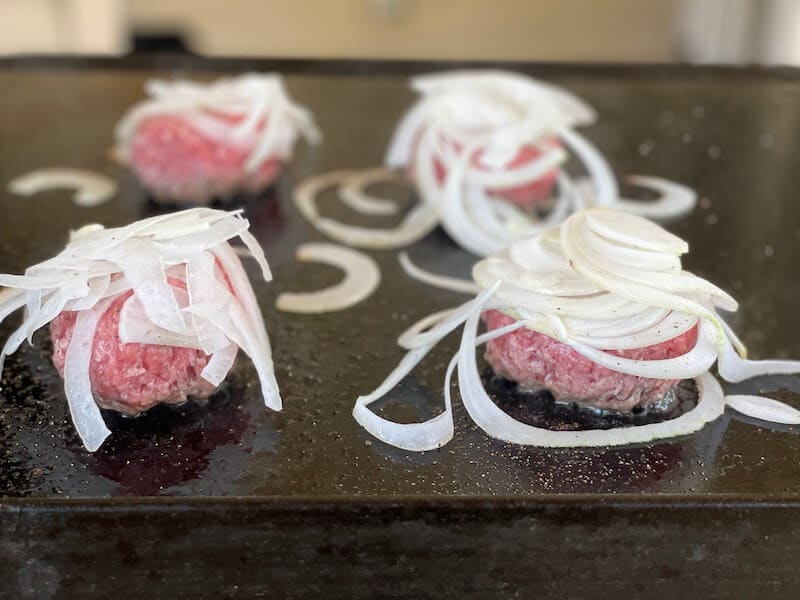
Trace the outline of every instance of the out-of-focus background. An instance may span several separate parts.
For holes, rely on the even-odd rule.
[[[58,54],[122,54],[135,50],[186,50],[200,54],[225,56],[470,59],[548,61],[661,62],[800,64],[800,0],[373,0],[0,0],[0,55],[41,53]]]

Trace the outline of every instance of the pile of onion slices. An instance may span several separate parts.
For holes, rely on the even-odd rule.
[[[251,148],[245,166],[246,173],[256,171],[269,157],[289,158],[298,133],[302,134],[309,143],[318,143],[321,136],[309,111],[291,101],[286,91],[282,78],[276,74],[247,73],[233,78],[223,78],[208,84],[184,80],[169,81],[149,80],[144,87],[149,98],[137,104],[125,115],[115,128],[116,145],[113,153],[123,164],[128,162],[132,143],[139,125],[142,121],[156,116],[173,115],[187,119],[195,129],[208,137],[221,143]]]
[[[408,351],[397,367],[375,391],[357,399],[353,413],[356,420],[374,436],[394,446],[411,451],[424,451],[443,446],[454,436],[450,380],[456,369],[461,399],[471,419],[491,437],[513,443],[552,447],[607,446],[645,442],[692,433],[722,415],[726,404],[750,416],[779,423],[800,424],[800,411],[785,404],[757,396],[725,396],[717,380],[708,371],[715,361],[721,378],[734,383],[757,375],[800,373],[800,362],[779,360],[747,361],[742,344],[716,310],[737,310],[736,300],[712,284],[682,269],[680,256],[689,250],[687,243],[644,218],[617,211],[596,208],[576,212],[558,228],[547,229],[475,264],[472,275],[480,291],[476,297],[463,305],[422,319],[399,337],[398,344]],[[696,379],[699,390],[698,406],[676,418],[659,423],[604,430],[553,431],[521,423],[500,409],[484,390],[476,361],[475,346],[524,327],[550,336],[603,367],[625,374],[659,379]],[[440,340],[463,324],[460,346],[447,367],[444,386],[444,412],[425,422],[407,424],[392,422],[369,410],[369,405],[390,392]],[[671,359],[637,360],[620,357],[605,350],[635,349],[662,343],[698,326],[698,341],[689,352]],[[478,336],[481,312],[492,309],[500,311],[514,318],[514,323]]]
[[[560,88],[514,73],[495,71],[456,71],[415,77],[410,84],[421,97],[396,127],[385,161],[387,168],[325,173],[302,182],[295,190],[295,201],[302,214],[322,232],[341,243],[370,248],[393,248],[412,244],[440,224],[458,244],[476,255],[485,256],[506,247],[511,241],[523,239],[563,221],[571,213],[584,207],[608,206],[653,218],[670,218],[692,210],[697,196],[689,188],[657,177],[632,177],[629,183],[658,192],[659,198],[653,201],[636,201],[619,198],[617,182],[605,157],[574,128],[593,123],[596,113],[581,100]],[[321,215],[317,205],[320,194],[328,188],[338,187],[340,200],[353,210],[368,215],[389,215],[398,211],[388,198],[373,197],[367,189],[372,184],[402,181],[404,174],[412,177],[420,200],[394,229],[352,226]],[[539,199],[537,210],[524,209],[503,197],[502,190],[525,188],[554,175],[556,182],[554,197]],[[583,166],[585,176],[574,176],[561,167],[571,154]]]
[[[115,299],[131,291],[120,312],[119,335],[123,342],[174,346],[199,349],[211,357],[200,376],[216,387],[225,379],[240,348],[251,358],[256,369],[266,405],[275,410],[281,410],[281,400],[274,373],[271,348],[260,309],[246,273],[228,240],[238,237],[259,265],[264,279],[269,282],[271,274],[263,252],[240,213],[197,208],[141,220],[125,227],[107,229],[99,225],[88,225],[72,233],[69,244],[57,256],[28,268],[24,275],[0,275],[0,322],[17,309],[24,309],[23,324],[10,335],[0,354],[0,373],[5,356],[16,351],[23,342],[65,310],[79,312],[67,352],[64,371],[66,393],[73,422],[86,448],[94,452],[110,433],[93,398],[89,373],[93,339],[98,322]],[[186,287],[170,286],[169,279],[181,281]]]

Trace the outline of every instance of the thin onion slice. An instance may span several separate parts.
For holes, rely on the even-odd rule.
[[[78,433],[85,447],[91,452],[96,451],[111,433],[104,421],[93,396],[90,375],[90,369],[95,331],[101,318],[111,304],[111,300],[104,300],[90,310],[79,312],[65,356],[64,371],[65,390],[72,419]]]
[[[411,260],[407,252],[401,252],[399,255],[399,261],[405,273],[411,278],[434,287],[460,293],[472,294],[476,294],[480,292],[480,286],[473,281],[435,274],[424,270],[415,265]]]
[[[345,247],[328,243],[307,243],[298,247],[296,254],[297,260],[303,262],[319,262],[337,267],[344,271],[344,278],[337,284],[315,292],[297,293],[284,292],[277,297],[276,306],[280,311],[297,313],[318,314],[343,310],[351,307],[370,296],[379,284],[381,276],[379,267],[372,258],[361,252]]]
[[[343,184],[339,191],[339,195],[343,203],[355,211],[367,215],[383,215],[390,216],[398,213],[398,207],[396,203],[388,199],[376,197],[366,193],[365,188],[371,184],[392,182],[397,183],[405,183],[405,179],[399,176],[398,172],[392,169],[379,167],[362,171],[352,172],[345,176]]]
[[[618,198],[612,204],[613,208],[644,217],[656,219],[671,219],[687,214],[693,210],[696,204],[697,198],[696,192],[687,186],[658,177],[632,175],[626,178],[627,182],[637,186],[654,190],[659,193],[659,197],[652,201],[640,201]]]
[[[420,204],[411,209],[400,224],[394,228],[373,228],[348,225],[321,216],[316,205],[316,197],[323,189],[346,182],[352,171],[338,171],[320,175],[306,180],[295,188],[293,195],[297,208],[308,221],[323,233],[335,240],[352,246],[376,249],[388,249],[412,244],[426,235],[436,226],[438,219],[435,209],[425,204]]]
[[[37,169],[13,179],[8,183],[8,188],[11,193],[24,196],[31,196],[41,192],[56,189],[69,189],[74,190],[73,201],[76,205],[84,207],[94,207],[106,202],[112,198],[117,192],[117,183],[105,175],[82,169],[59,167]]]
[[[770,422],[783,424],[800,425],[800,411],[782,402],[769,398],[752,395],[729,395],[725,397],[726,404],[738,412],[757,419]]]

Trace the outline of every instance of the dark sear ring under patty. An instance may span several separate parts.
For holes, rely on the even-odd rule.
[[[699,392],[696,381],[692,379],[683,380],[668,391],[663,402],[647,407],[637,407],[630,411],[594,408],[578,402],[565,400],[556,401],[551,392],[544,388],[536,391],[524,391],[515,383],[496,375],[487,366],[482,375],[484,386],[494,403],[513,418],[528,425],[539,427],[554,431],[579,431],[595,429],[610,429],[620,427],[637,426],[663,422],[679,417],[695,408],[698,404]]]

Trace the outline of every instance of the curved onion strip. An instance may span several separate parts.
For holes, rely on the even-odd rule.
[[[93,309],[79,312],[65,356],[64,371],[65,390],[72,419],[78,433],[85,447],[92,452],[98,449],[111,432],[107,427],[94,400],[90,378],[90,367],[95,331],[100,320],[112,302],[110,299],[99,302]]]
[[[670,359],[646,360],[638,360],[625,358],[607,353],[594,347],[571,338],[558,340],[568,345],[587,358],[600,365],[617,372],[641,377],[665,379],[686,378],[694,377],[709,369],[717,358],[717,336],[713,327],[708,321],[702,320],[700,326],[697,343],[689,352]],[[558,338],[554,331],[547,334]]]
[[[734,348],[727,334],[724,339],[718,361],[718,372],[723,379],[735,383],[755,376],[800,373],[800,361],[786,360],[750,360],[740,357]]]
[[[738,412],[751,417],[765,421],[776,423],[795,425],[800,425],[800,410],[794,408],[782,402],[769,398],[759,396],[747,395],[730,395],[725,398],[726,404]]]
[[[655,252],[678,255],[688,252],[689,247],[687,242],[653,223],[636,216],[612,210],[587,210],[571,222],[579,224],[585,231],[589,231],[624,245]]]
[[[324,189],[333,185],[337,185],[352,172],[346,171],[338,171],[320,175],[306,180],[295,188],[293,195],[297,208],[308,221],[323,233],[335,240],[352,246],[379,249],[394,248],[411,244],[425,236],[437,225],[438,217],[435,209],[425,204],[419,204],[410,210],[400,225],[394,228],[372,228],[347,225],[320,215],[316,205],[316,196]]]
[[[407,349],[412,349],[416,346],[415,341],[420,334],[443,320],[453,313],[456,309],[446,309],[431,314],[419,320],[400,335],[397,340],[397,344],[401,347]]]
[[[407,353],[396,368],[374,393],[357,398],[352,414],[355,420],[365,429],[380,440],[399,448],[414,451],[423,451],[437,448],[447,443],[453,437],[453,423],[449,401],[445,399],[445,410],[434,418],[421,423],[396,423],[379,416],[368,408],[370,404],[383,396],[402,380],[422,359],[433,346],[423,346]]]
[[[480,287],[473,281],[435,274],[424,270],[415,265],[411,260],[406,251],[399,254],[399,261],[405,273],[411,278],[434,287],[460,293],[475,294],[480,293]]]
[[[209,361],[201,372],[201,377],[213,385],[218,387],[224,381],[234,364],[238,351],[238,347],[232,343],[212,353]]]
[[[485,188],[506,188],[518,185],[522,182],[529,182],[537,180],[563,163],[567,158],[566,152],[559,147],[545,150],[542,155],[520,167],[496,170],[471,169],[464,173],[463,178],[464,183]]]
[[[423,332],[419,321],[401,335],[402,345],[407,348],[415,348],[428,345],[437,342],[461,325],[467,317],[489,300],[497,289],[497,283],[495,286],[485,289],[473,299],[448,312],[445,316],[432,327]]]
[[[8,188],[11,193],[24,196],[30,196],[45,191],[64,188],[76,190],[73,196],[73,203],[83,207],[93,207],[101,204],[111,199],[117,193],[117,185],[115,181],[104,175],[92,172],[88,170],[60,167],[38,169],[17,177],[9,182]]]
[[[631,326],[637,330],[624,333],[627,323],[616,324],[614,336],[604,336],[600,333],[594,332],[581,336],[577,334],[573,328],[569,327],[572,337],[577,341],[598,348],[602,348],[606,350],[629,350],[651,346],[668,341],[683,335],[698,324],[697,317],[669,310],[662,320],[655,322],[643,321],[637,324],[637,319],[633,318],[629,319]],[[656,314],[665,312],[659,309]]]
[[[390,421],[369,410],[369,405],[386,395],[395,386],[416,366],[433,347],[436,341],[409,351],[395,369],[379,387],[369,395],[357,398],[353,411],[353,416],[357,422],[376,438],[401,449],[420,452],[438,448],[446,444],[453,436],[452,404],[450,390],[450,381],[458,355],[454,356],[447,368],[444,387],[444,411],[430,420],[418,423],[398,423]],[[523,323],[517,322],[484,336],[476,343],[481,343],[500,336],[522,327]],[[472,310],[479,310],[481,305],[475,304]]]
[[[349,248],[327,243],[307,243],[297,247],[296,256],[298,261],[320,262],[340,268],[345,274],[341,282],[327,288],[313,292],[303,293],[293,293],[285,292],[279,295],[276,301],[276,308],[286,312],[319,314],[347,309],[368,297],[378,286],[381,276],[377,263],[367,255]]]
[[[590,178],[593,184],[596,197],[596,204],[600,206],[612,204],[619,194],[617,184],[611,168],[607,161],[597,149],[581,135],[570,129],[564,128],[559,131],[559,136],[565,143],[581,160],[589,173]]]
[[[667,219],[681,216],[692,211],[696,205],[697,195],[692,189],[684,185],[661,178],[650,176],[634,176],[626,177],[626,182],[642,187],[652,189],[660,193],[658,199],[651,201],[639,201],[619,198],[612,204],[613,208],[648,218]]]
[[[350,172],[344,179],[339,191],[339,195],[343,203],[356,212],[367,215],[396,215],[398,211],[397,203],[389,199],[372,196],[365,192],[366,187],[373,184],[386,182],[405,183],[405,179],[400,177],[396,170],[381,167],[360,171]]]
[[[439,191],[433,167],[434,161],[427,151],[428,136],[424,136],[419,146],[415,171],[418,175],[417,182],[424,197],[431,203],[441,197],[440,207],[441,225],[460,246],[479,257],[500,249],[506,244],[482,228],[471,218],[464,205],[465,196],[462,192],[461,180],[466,172],[471,159],[471,150],[466,148],[458,161],[451,165],[444,186],[443,192]]]

